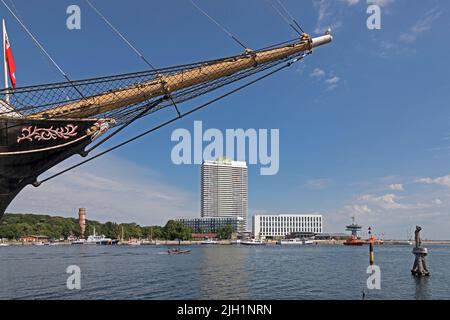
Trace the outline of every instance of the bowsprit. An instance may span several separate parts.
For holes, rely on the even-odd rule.
[[[86,156],[94,149],[137,120],[168,107],[175,107],[176,116],[129,140],[119,144],[78,164],[78,166],[197,111],[250,85],[288,67],[310,54],[313,49],[331,42],[333,38],[328,31],[325,35],[314,38],[303,32],[298,39],[259,50],[246,49],[238,55],[214,60],[158,69],[153,68],[147,71],[78,81],[72,81],[64,74],[68,81],[59,83],[26,87],[6,88],[0,92],[0,217],[17,194],[29,183],[37,186],[69,170],[65,170],[41,181],[37,180],[40,175],[57,164],[75,154]],[[203,105],[180,112],[177,105],[259,73],[264,73],[258,78],[254,79]],[[87,148],[96,138],[100,141]],[[19,22],[30,35],[29,31],[19,19]]]

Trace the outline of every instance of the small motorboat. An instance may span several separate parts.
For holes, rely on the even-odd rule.
[[[241,241],[240,245],[253,246],[258,246],[265,245],[265,243],[263,241],[254,239],[250,239],[250,240]]]
[[[310,245],[314,244],[314,242],[313,240],[303,239],[285,239],[283,240],[277,241],[277,244],[280,245]]]
[[[202,245],[212,245],[219,244],[219,242],[215,240],[211,239],[207,239],[207,240],[201,242]]]
[[[192,251],[190,250],[181,250],[177,248],[178,249],[170,249],[168,250],[168,254],[188,254]]]

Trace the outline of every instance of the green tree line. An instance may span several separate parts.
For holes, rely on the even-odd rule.
[[[70,236],[80,237],[80,227],[77,219],[45,215],[29,214],[5,214],[0,223],[0,238],[17,239],[29,235],[38,235],[47,236],[52,239],[58,239],[62,238],[66,239]],[[123,239],[137,238],[141,238],[167,240],[190,240],[193,230],[173,220],[168,221],[164,227],[160,226],[141,226],[135,223],[124,223],[120,224],[113,222],[102,223],[94,220],[86,220],[86,224],[85,237],[94,233],[94,227],[96,234],[102,234],[110,238],[121,239],[123,230]]]

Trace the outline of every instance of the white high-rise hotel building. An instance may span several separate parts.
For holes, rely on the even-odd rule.
[[[246,162],[240,162],[228,160],[219,160],[215,161],[204,161],[201,170],[201,217],[240,217],[244,219],[244,230],[247,230],[248,199],[247,168]]]
[[[322,215],[316,214],[282,214],[278,215],[257,215],[253,216],[253,233],[256,238],[264,238],[268,237],[277,238],[283,238],[292,233],[312,233],[317,234],[323,232],[323,219]]]

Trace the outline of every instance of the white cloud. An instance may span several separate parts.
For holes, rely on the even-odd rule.
[[[311,74],[309,75],[312,77],[318,77],[316,78],[324,77],[326,74],[327,73],[323,70],[319,68],[315,68]]]
[[[333,75],[332,75],[327,79],[326,78],[325,82],[327,85],[328,86],[327,89],[329,91],[333,90],[337,88],[340,81],[341,81],[340,77]]]
[[[370,203],[374,205],[378,206],[384,209],[391,210],[396,210],[411,209],[415,207],[415,205],[405,204],[401,204],[396,201],[400,198],[394,194],[386,194],[381,196],[377,196],[369,194],[368,194],[360,196],[357,200],[359,200],[358,201]]]
[[[415,47],[406,46],[402,44],[397,40],[393,41],[389,40],[381,40],[381,42],[377,40],[376,41],[376,46],[380,46],[380,49],[373,52],[374,55],[381,58],[385,58],[391,56],[391,54],[399,55],[404,56],[411,56],[415,55],[417,51]]]
[[[420,35],[426,32],[431,30],[433,22],[437,20],[442,14],[436,7],[428,12],[422,17],[406,32],[400,33],[399,39],[401,42],[409,44],[415,42]]]
[[[435,178],[425,178],[417,179],[416,182],[419,183],[433,185],[431,184],[443,186],[450,187],[450,175],[446,175],[448,176],[444,176]]]
[[[339,85],[337,84],[341,81],[340,77],[336,76],[333,72],[326,73],[328,72],[320,68],[316,68],[310,73],[310,77],[317,79],[321,81],[327,86],[327,90],[329,91],[334,89]]]
[[[364,214],[370,214],[372,211],[373,210],[369,208],[368,205],[363,205],[355,204],[353,205],[345,207],[350,211],[351,215],[356,216],[358,216]]]
[[[316,34],[322,34],[329,28],[335,30],[341,27],[342,23],[338,16],[332,11],[331,6],[332,1],[328,0],[314,0],[314,5],[318,10],[318,16],[315,31]],[[349,1],[344,1],[347,2]]]
[[[92,162],[60,176],[43,184],[38,189],[31,186],[26,187],[12,203],[6,212],[35,213],[44,213],[63,216],[76,217],[78,208],[83,207],[87,208],[88,219],[104,221],[126,222],[131,221],[146,225],[153,224],[165,224],[168,219],[179,216],[194,216],[199,214],[197,207],[198,196],[180,189],[176,186],[163,182],[163,177],[148,169],[112,155]],[[79,159],[76,158],[52,169],[49,173],[54,173]]]
[[[352,6],[357,4],[361,1],[357,0],[340,0],[345,3],[349,6]]]
[[[330,15],[329,11],[330,3],[329,1],[325,0],[318,0],[320,1],[315,1],[314,4],[318,9],[318,18],[316,32],[319,33],[317,29],[322,28],[320,27],[323,23]]]
[[[404,189],[403,184],[391,184],[390,186],[389,184],[389,189],[396,191],[404,191]]]
[[[333,76],[324,81],[328,84],[331,85],[335,85],[339,83],[340,79],[340,78],[336,76]]]

